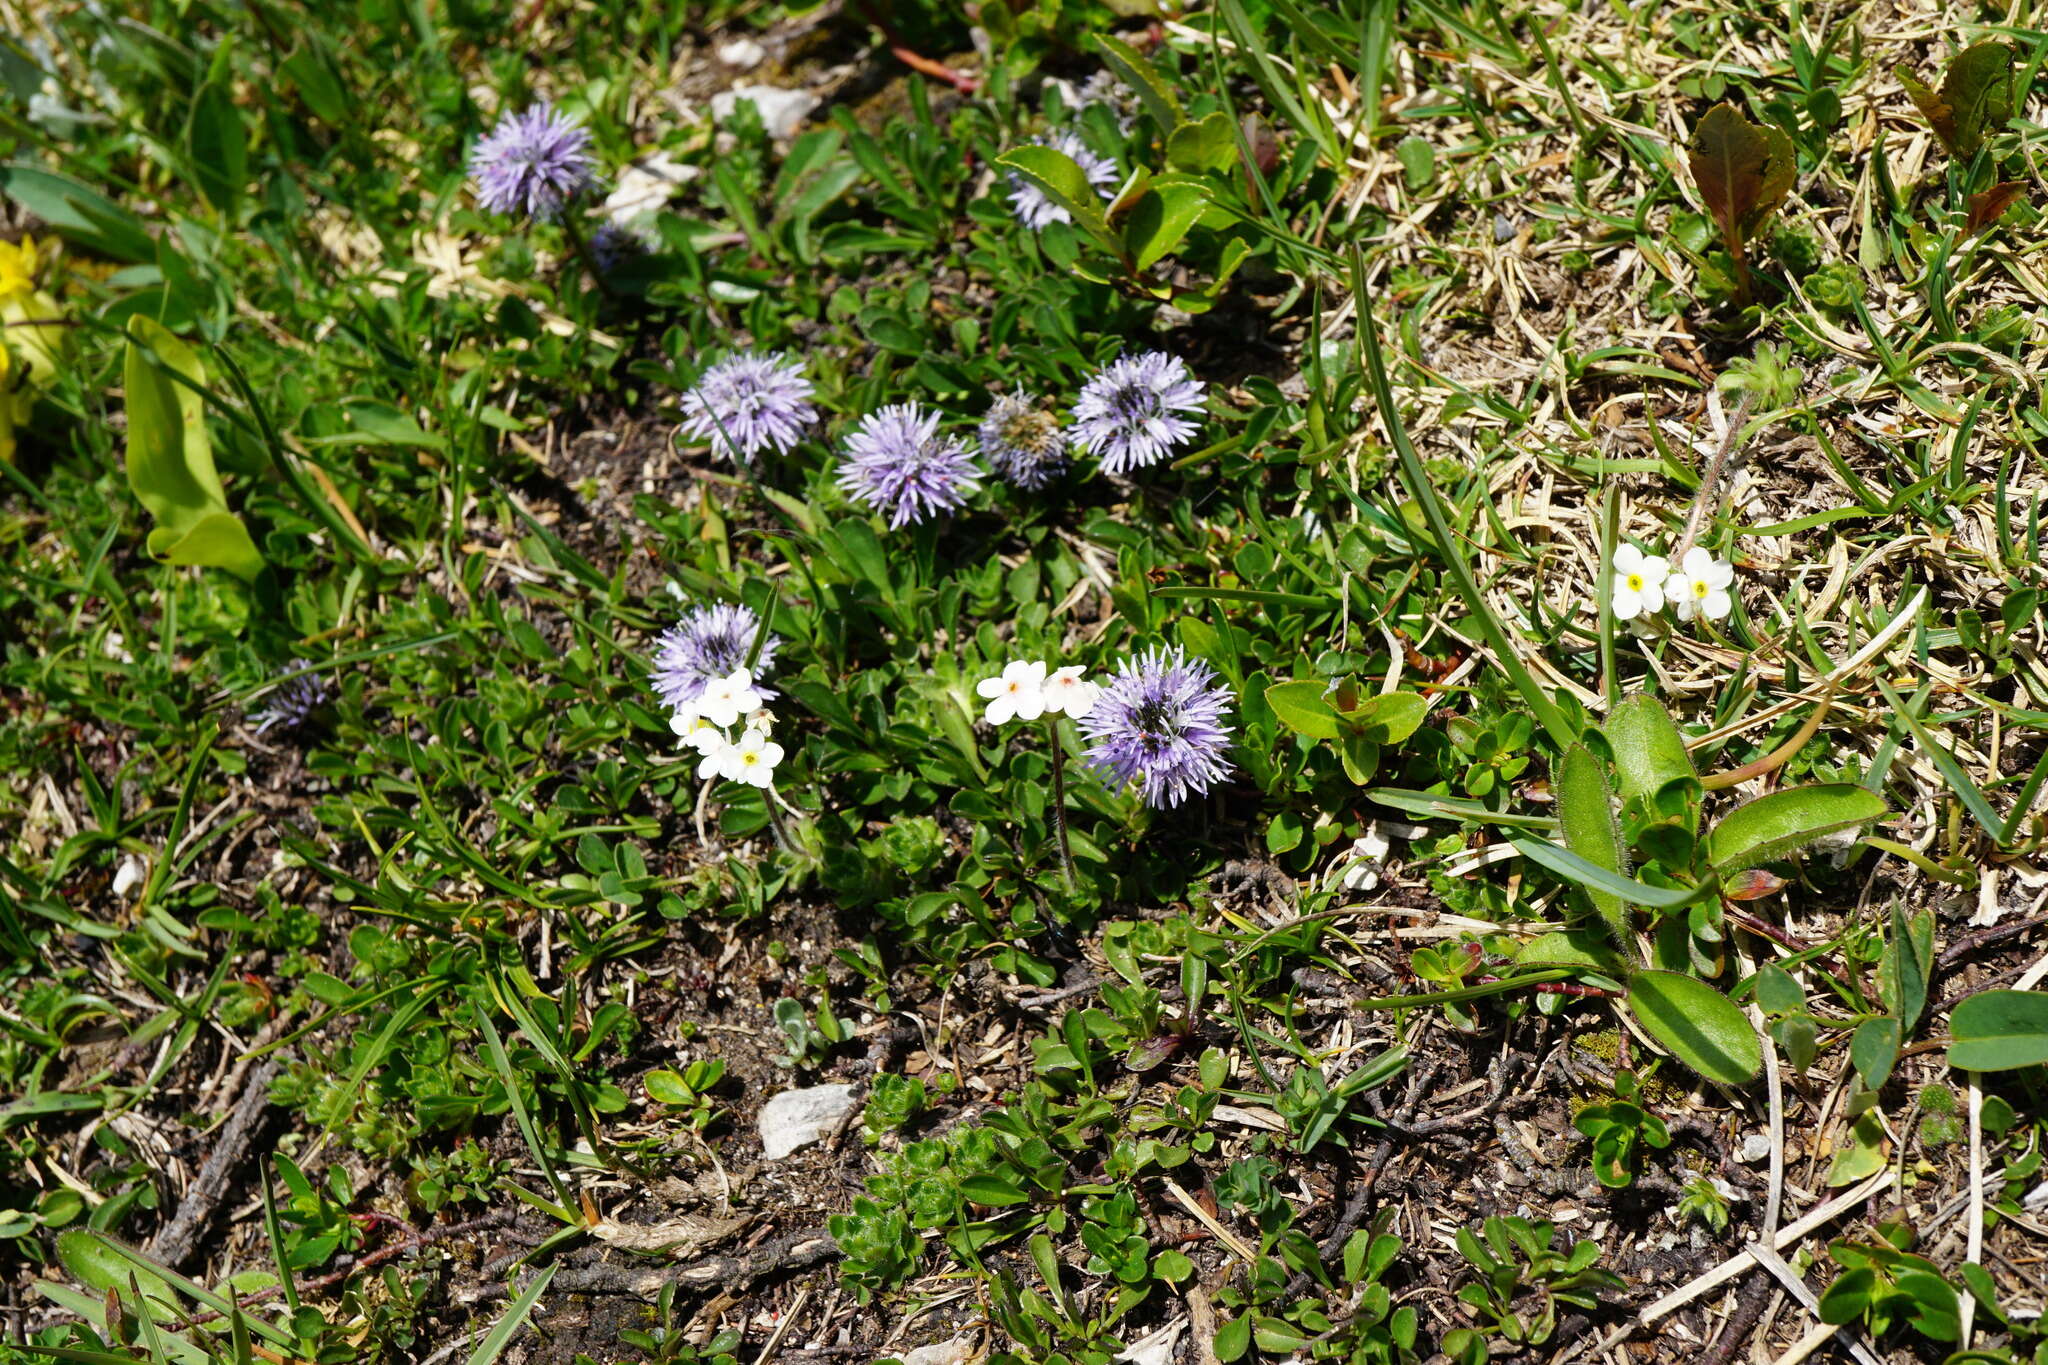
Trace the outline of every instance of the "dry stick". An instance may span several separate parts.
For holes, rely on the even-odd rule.
[[[894,57],[913,70],[948,84],[961,93],[971,95],[980,90],[978,79],[918,53],[907,44],[886,16],[871,4],[858,2],[857,7],[862,15],[882,36]]]
[[[1739,438],[1754,402],[1754,394],[1746,391],[1720,442],[1705,468],[1682,535],[1673,548],[1668,561],[1675,570],[1696,541],[1712,507],[1718,506],[1718,491],[1730,459],[1738,447]]]
[[[280,1067],[274,1056],[260,1064],[247,1076],[242,1093],[220,1131],[200,1172],[182,1198],[172,1219],[152,1238],[145,1252],[150,1258],[182,1271],[195,1253],[199,1236],[225,1197],[264,1118],[270,1082]]]

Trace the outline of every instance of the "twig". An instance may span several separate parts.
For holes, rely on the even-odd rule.
[[[949,85],[961,93],[971,95],[979,92],[979,80],[918,53],[907,44],[886,16],[873,5],[862,0],[857,6],[861,14],[882,36],[894,57],[913,70]]]
[[[198,1175],[180,1201],[174,1216],[149,1242],[145,1255],[174,1269],[184,1269],[198,1249],[198,1239],[229,1190],[267,1113],[269,1086],[281,1063],[273,1057],[259,1064],[245,1079],[243,1090]]]
[[[728,1256],[707,1257],[681,1266],[649,1266],[634,1264],[601,1264],[563,1270],[551,1281],[550,1290],[568,1294],[615,1294],[654,1302],[669,1284],[688,1289],[738,1288],[770,1275],[808,1268],[839,1256],[839,1247],[824,1227],[818,1227],[767,1242],[747,1251]],[[481,1301],[510,1296],[510,1286],[497,1284],[481,1286],[471,1301]]]
[[[1754,402],[1754,392],[1745,391],[1734,416],[1730,420],[1721,440],[1702,473],[1701,482],[1682,534],[1672,549],[1669,560],[1675,569],[1695,543],[1711,508],[1718,505],[1718,491],[1730,458],[1738,447],[1738,439]]]

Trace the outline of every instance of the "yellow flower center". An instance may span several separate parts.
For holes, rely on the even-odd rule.
[[[1712,591],[1711,586],[1705,579],[1695,579],[1692,584],[1695,598],[1704,598]]]
[[[1629,574],[1626,579],[1626,583],[1629,590],[1639,592],[1644,588],[1644,577],[1639,574]]]

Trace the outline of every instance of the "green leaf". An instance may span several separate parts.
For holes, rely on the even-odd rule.
[[[1850,784],[1827,784],[1802,787],[1773,793],[1744,804],[1723,818],[1707,836],[1708,862],[1720,872],[1736,871],[1777,859],[1828,834],[1869,824],[1889,813],[1882,799],[1863,787]]]
[[[1228,1365],[1242,1358],[1251,1347],[1252,1315],[1248,1312],[1227,1322],[1217,1330],[1213,1344],[1214,1355],[1222,1365]]]
[[[1867,1178],[1884,1168],[1884,1129],[1876,1111],[1872,1110],[1858,1117],[1850,1127],[1849,1143],[1838,1151],[1830,1165],[1826,1180],[1828,1186],[1838,1188]]]
[[[1557,802],[1565,844],[1570,851],[1617,875],[1626,876],[1629,868],[1605,767],[1584,745],[1573,745],[1566,751],[1557,768]],[[1587,885],[1586,892],[1602,922],[1618,944],[1628,944],[1632,923],[1627,901],[1613,892]]]
[[[1120,259],[1124,259],[1123,245],[1108,225],[1103,201],[1073,159],[1057,149],[1045,146],[1029,145],[1016,148],[997,158],[997,165],[1014,172],[1039,189],[1055,204],[1066,211],[1078,228]]]
[[[1182,124],[1182,115],[1175,93],[1149,61],[1122,41],[1106,34],[1097,34],[1094,43],[1097,53],[1114,74],[1134,91],[1162,134],[1170,135]]]
[[[1236,163],[1239,154],[1235,131],[1227,114],[1219,110],[1210,113],[1200,120],[1187,123],[1176,129],[1168,138],[1166,150],[1168,164],[1175,169],[1193,173],[1224,172]]]
[[[1367,697],[1351,710],[1338,713],[1345,727],[1363,738],[1380,745],[1396,745],[1411,736],[1420,726],[1427,715],[1428,701],[1416,693],[1393,692]]]
[[[1697,124],[1688,151],[1689,168],[1703,203],[1721,228],[1725,244],[1736,253],[1791,189],[1796,175],[1796,156],[1787,136],[1775,127],[1752,124],[1734,105],[1724,102],[1713,107]]]
[[[1698,779],[1681,734],[1665,706],[1649,694],[1637,693],[1623,700],[1613,710],[1602,730],[1612,750],[1623,804],[1644,801],[1676,779]]]
[[[1015,1186],[994,1176],[977,1175],[964,1178],[959,1183],[959,1188],[963,1196],[976,1204],[995,1207],[1010,1206],[1028,1202],[1028,1196]]]
[[[1910,97],[1952,157],[1965,160],[1974,157],[1987,134],[2001,130],[2014,114],[2014,49],[2002,41],[1986,41],[1966,49],[1950,61],[1938,94],[1920,81],[1910,69],[1902,65],[1895,72]]]
[[[97,254],[131,263],[155,263],[159,252],[142,219],[75,179],[28,164],[0,165],[0,191],[31,212],[62,235]]]
[[[1294,680],[1271,685],[1266,689],[1265,698],[1279,720],[1290,729],[1315,739],[1332,740],[1339,735],[1339,715],[1325,698],[1326,684],[1316,680]]]
[[[195,178],[202,193],[225,218],[232,220],[248,177],[248,146],[246,129],[226,83],[217,80],[206,83],[195,97],[187,130],[187,140]]]
[[[197,355],[173,334],[146,318],[132,317],[123,368],[128,420],[126,468],[130,486],[158,524],[147,540],[149,551],[174,563],[224,567],[246,581],[254,579],[263,567],[262,557],[240,522],[228,511],[224,491],[214,467],[201,396],[192,385],[202,385],[205,377]],[[183,376],[190,385],[173,380],[171,372]]]
[[[1934,919],[1931,911],[1921,911],[1909,920],[1895,901],[1891,909],[1891,936],[1879,966],[1879,993],[1888,1010],[1897,1016],[1903,1029],[1911,1030],[1923,1010],[1934,965]]]
[[[1525,836],[1511,839],[1511,844],[1525,856],[1574,883],[1614,894],[1629,904],[1669,909],[1693,903],[1709,893],[1709,888],[1679,889],[1656,887],[1632,880],[1566,849],[1535,838]]]
[[[2048,1062],[2048,993],[2036,991],[1996,990],[1978,992],[1959,1003],[1951,1013],[1949,1064],[1958,1069],[1981,1071],[2011,1070]]]
[[[1863,1021],[1852,1036],[1850,1051],[1851,1062],[1866,1090],[1878,1091],[1888,1079],[1895,1064],[1902,1038],[1900,1020],[1889,1015],[1870,1018]]]
[[[1740,1085],[1754,1078],[1762,1067],[1761,1040],[1741,1009],[1716,989],[1692,977],[1676,972],[1645,970],[1631,977],[1626,1003],[1644,1029],[1678,1059],[1707,1079],[1729,1085]]]
[[[1151,186],[1132,206],[1125,220],[1123,237],[1126,251],[1141,271],[1147,269],[1179,246],[1207,206],[1211,195],[1208,187],[1195,182],[1154,180]]]
[[[671,1069],[662,1068],[651,1071],[643,1078],[643,1084],[649,1096],[660,1103],[677,1106],[689,1106],[696,1102],[697,1096],[680,1074]]]
[[[1529,941],[1516,952],[1514,962],[1517,967],[1561,966],[1587,969],[1608,977],[1619,978],[1626,975],[1626,968],[1610,940],[1603,934],[1588,930],[1565,930],[1546,933]]]

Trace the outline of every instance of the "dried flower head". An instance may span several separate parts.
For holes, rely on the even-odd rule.
[[[1192,377],[1183,360],[1160,351],[1118,358],[1086,383],[1073,409],[1073,444],[1082,452],[1100,455],[1103,471],[1116,475],[1157,463],[1197,434],[1199,426],[1181,414],[1201,411],[1204,385]]]
[[[888,406],[865,416],[845,444],[845,459],[837,482],[855,500],[885,514],[892,529],[959,508],[979,485],[980,476],[963,442],[938,433],[939,414],[923,410],[915,403]]]
[[[683,428],[692,438],[750,464],[764,449],[786,456],[818,416],[809,400],[814,392],[798,361],[780,352],[760,353],[747,351],[718,362],[703,373],[696,385],[682,395]]]
[[[1232,698],[1207,663],[1188,659],[1180,649],[1154,649],[1137,658],[1124,660],[1077,724],[1089,741],[1086,762],[1106,778],[1137,785],[1145,802],[1156,809],[1177,806],[1191,794],[1201,795],[1235,769],[1223,756],[1232,730],[1220,721]]]
[[[1070,132],[1062,132],[1047,138],[1034,139],[1035,144],[1050,147],[1067,155],[1081,170],[1089,185],[1107,201],[1113,197],[1119,177],[1114,162],[1091,151],[1078,136]],[[1028,228],[1040,230],[1052,223],[1072,222],[1069,212],[1048,198],[1040,188],[1012,171],[1009,177],[1011,206],[1016,217]]]
[[[252,733],[260,735],[274,728],[287,733],[303,730],[311,725],[318,713],[332,698],[332,689],[325,675],[315,672],[300,672],[313,667],[308,661],[296,660],[287,671],[288,679],[268,694],[262,707],[246,718],[254,723]]]
[[[504,114],[490,133],[474,147],[469,164],[482,204],[491,211],[553,221],[567,202],[590,187],[595,177],[588,130],[556,111],[548,101],[542,101],[521,112]]]
[[[661,701],[672,710],[694,706],[710,684],[744,667],[762,623],[754,611],[742,605],[716,604],[692,607],[677,625],[658,637],[651,682]],[[753,670],[757,676],[766,673],[781,641],[772,633],[765,639]]]
[[[978,429],[982,453],[996,473],[1013,486],[1027,490],[1041,489],[1065,472],[1070,462],[1065,438],[1056,417],[1022,394],[999,395]]]

